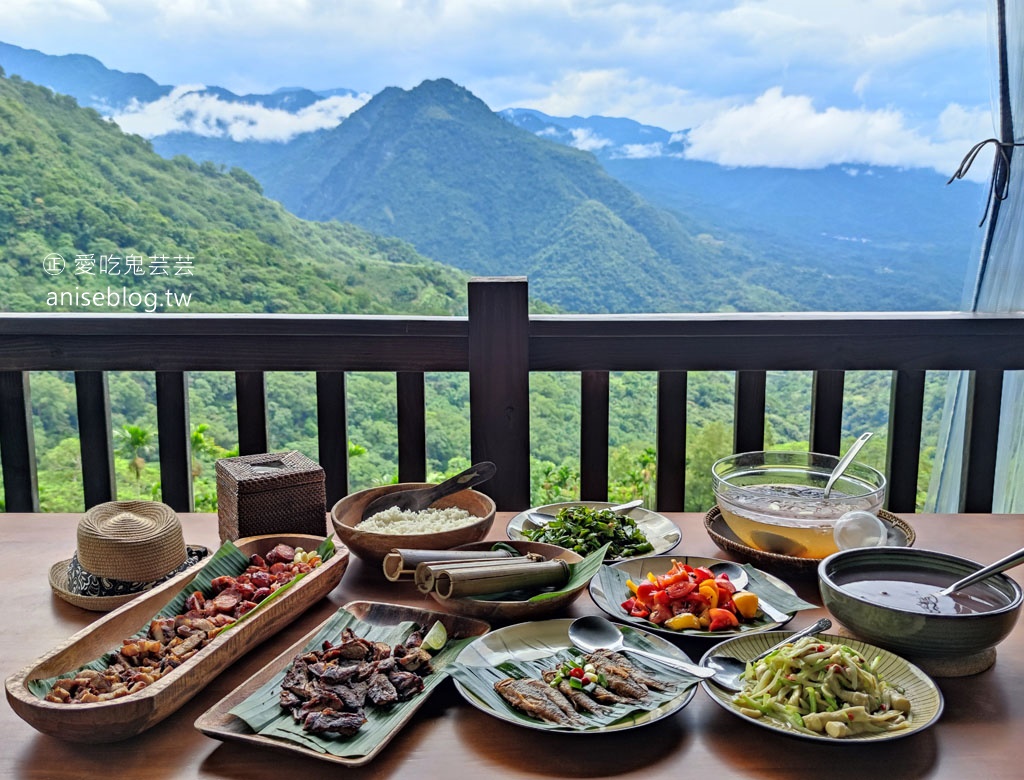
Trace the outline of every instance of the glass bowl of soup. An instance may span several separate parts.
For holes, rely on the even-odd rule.
[[[941,589],[982,568],[982,564],[946,553],[913,548],[881,547],[846,550],[827,557],[818,566],[819,589],[823,604],[836,619],[860,638],[900,654],[920,658],[949,658],[974,655],[995,646],[1011,632],[1018,618],[1022,602],[1022,590],[1018,583],[1005,574],[998,574],[948,596],[937,595]]]
[[[735,454],[718,460],[712,467],[713,489],[724,521],[743,544],[761,551],[801,558],[821,559],[839,550],[834,537],[835,524],[843,515],[860,509],[877,515],[884,499],[886,482],[883,474],[871,467],[854,460],[825,497],[825,487],[839,460],[836,456],[810,452],[758,451]]]

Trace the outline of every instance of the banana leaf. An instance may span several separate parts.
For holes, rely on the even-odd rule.
[[[281,684],[290,666],[286,666],[263,686],[231,710],[231,714],[243,720],[255,732],[261,735],[290,741],[313,751],[348,758],[355,758],[367,755],[380,743],[390,738],[422,703],[438,684],[445,679],[451,663],[472,638],[450,640],[432,659],[433,672],[423,678],[424,690],[412,699],[382,709],[368,703],[365,709],[366,723],[351,737],[334,739],[305,732],[300,724],[279,703]],[[324,640],[337,642],[343,630],[348,626],[359,636],[369,640],[385,642],[392,646],[403,642],[417,627],[426,630],[430,626],[420,626],[408,621],[392,625],[371,624],[360,620],[346,610],[342,609],[325,622],[305,646],[304,651],[320,649]]]
[[[567,582],[559,588],[537,593],[526,591],[515,591],[467,597],[479,601],[521,601],[538,602],[554,598],[571,592],[586,585],[601,568],[610,545],[609,543],[588,555],[580,562],[569,564],[570,576]],[[496,543],[495,548],[509,546]]]

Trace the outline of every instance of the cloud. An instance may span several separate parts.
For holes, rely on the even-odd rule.
[[[612,145],[612,141],[598,135],[588,128],[574,128],[570,130],[573,139],[571,145],[579,150],[594,152]]]
[[[111,117],[124,131],[149,138],[174,132],[189,132],[208,137],[225,137],[237,141],[287,141],[299,134],[333,127],[369,100],[370,95],[348,96],[331,96],[292,113],[283,110],[221,100],[218,96],[201,93],[206,88],[201,85],[184,85],[175,88],[166,96],[150,103],[140,104],[135,100],[126,110]]]
[[[807,169],[836,164],[864,164],[904,167],[929,167],[950,175],[971,145],[985,137],[971,135],[982,122],[983,112],[950,105],[940,122],[941,137],[934,139],[907,125],[903,113],[894,109],[866,110],[844,110],[832,107],[819,111],[807,95],[785,95],[780,87],[772,87],[750,103],[733,107],[692,129],[687,135],[686,157],[734,167],[760,166]]]
[[[626,144],[619,148],[614,155],[616,158],[637,159],[647,159],[660,157],[666,154],[662,143],[658,142],[647,144]]]

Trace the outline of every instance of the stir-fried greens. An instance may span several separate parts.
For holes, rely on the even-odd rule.
[[[751,717],[772,717],[802,731],[838,737],[867,732],[877,732],[904,729],[909,726],[910,702],[902,693],[882,679],[877,670],[878,659],[869,662],[847,645],[822,642],[814,637],[806,637],[780,648],[755,664],[748,663],[743,679],[744,687],[733,699],[743,713]]]
[[[522,534],[530,541],[543,542],[564,547],[585,556],[607,544],[611,545],[606,555],[608,559],[625,558],[652,552],[653,546],[631,517],[614,513],[606,509],[596,509],[584,506],[562,507],[555,519],[536,529],[523,529]]]

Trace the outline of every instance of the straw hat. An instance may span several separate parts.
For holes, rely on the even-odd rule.
[[[54,564],[49,571],[49,581],[55,595],[79,607],[97,611],[112,610],[196,563],[209,553],[205,547],[190,547],[185,544],[179,519],[171,507],[154,501],[116,501],[96,505],[80,519],[77,531],[77,549],[72,558]]]

